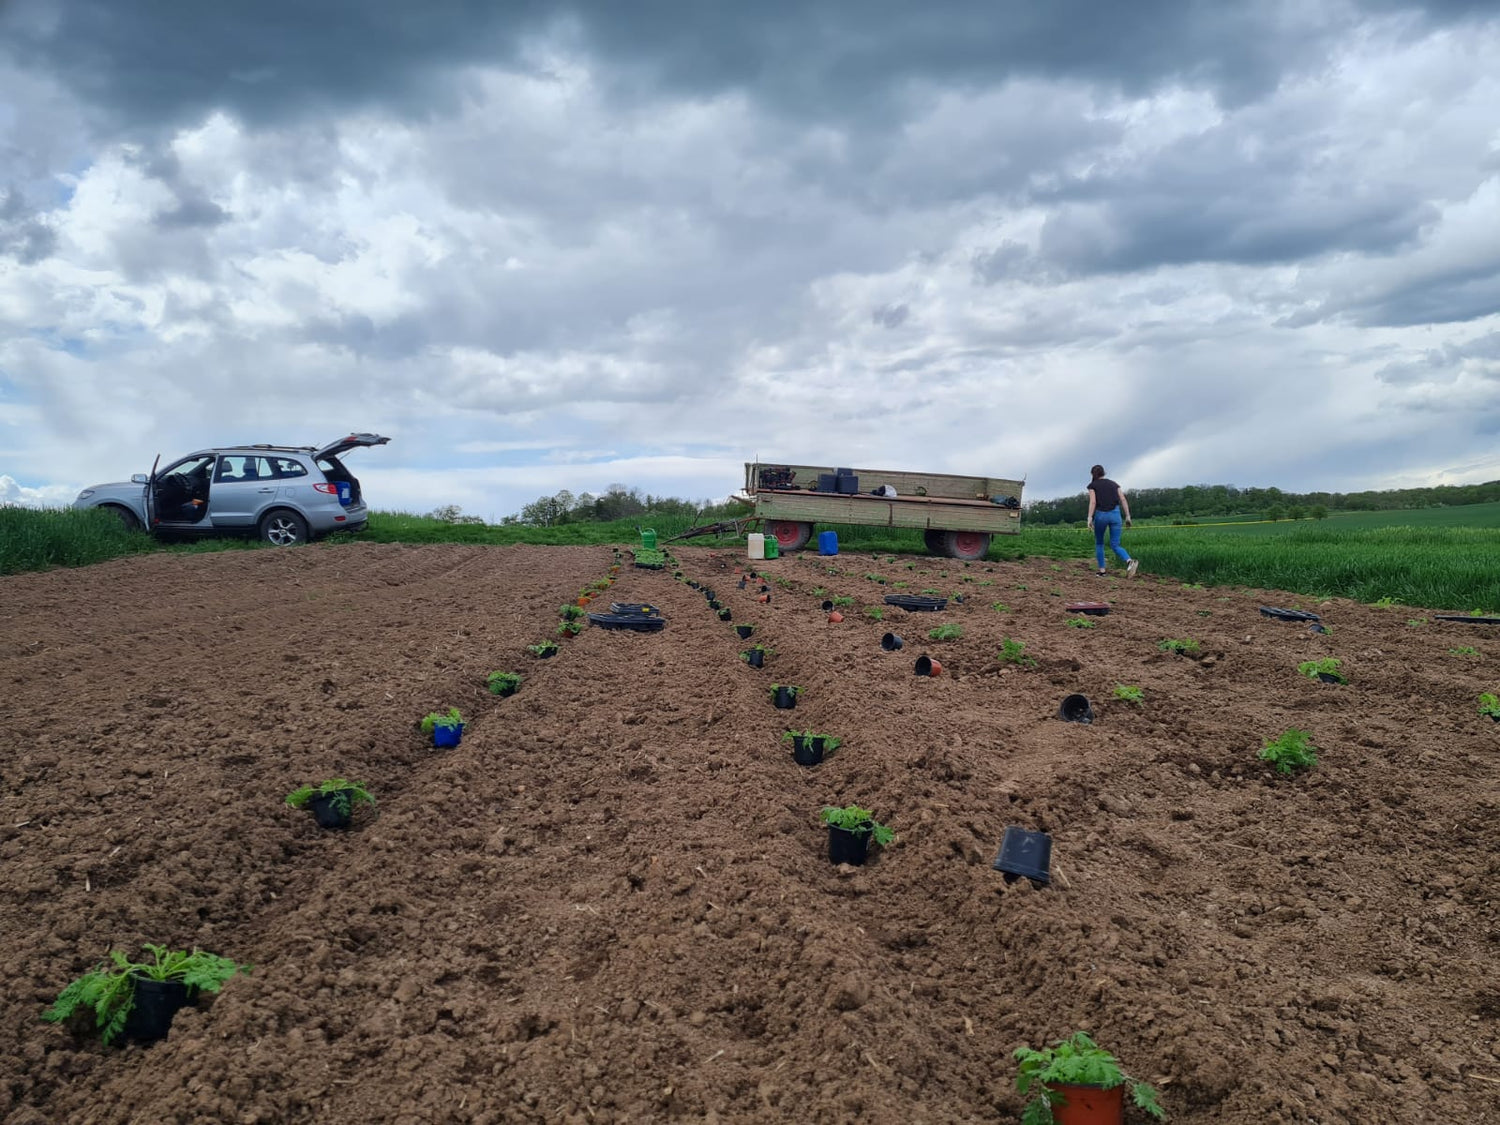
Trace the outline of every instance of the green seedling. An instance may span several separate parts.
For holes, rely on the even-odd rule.
[[[835,607],[844,608],[851,607],[854,603],[854,598],[851,596],[837,596],[831,599]]]
[[[878,846],[886,847],[895,839],[893,830],[874,821],[872,811],[856,805],[850,805],[840,808],[829,806],[823,808],[821,815],[824,824],[857,835],[870,835]]]
[[[586,612],[585,608],[572,604],[559,607],[560,616],[565,620],[576,620],[582,618]]]
[[[462,726],[464,721],[458,708],[452,706],[447,713],[434,712],[424,716],[420,723],[421,734],[429,735],[437,728],[449,729]]]
[[[1023,1096],[1035,1088],[1035,1096],[1023,1112],[1022,1125],[1054,1125],[1053,1107],[1064,1102],[1064,1096],[1052,1087],[1067,1085],[1093,1086],[1109,1089],[1129,1084],[1133,1105],[1159,1120],[1165,1120],[1165,1112],[1159,1104],[1157,1092],[1149,1084],[1136,1080],[1125,1073],[1114,1056],[1101,1048],[1085,1033],[1080,1031],[1041,1051],[1023,1046],[1013,1053],[1018,1062],[1017,1089]]]
[[[931,641],[943,641],[959,639],[963,633],[962,626],[955,624],[944,624],[929,631],[928,636]]]
[[[904,581],[897,581],[893,583],[892,582],[893,588],[902,589],[909,588],[910,584]]]
[[[1388,596],[1384,596],[1371,603],[1375,608],[1389,608],[1395,605],[1395,598]]]
[[[1298,668],[1299,673],[1311,679],[1317,680],[1322,676],[1330,676],[1335,678],[1338,683],[1348,683],[1347,679],[1339,670],[1342,663],[1338,658],[1328,657],[1299,663]]]
[[[756,644],[745,650],[742,650],[739,654],[740,659],[748,662],[752,651],[759,651],[763,658],[769,656],[774,655],[775,650],[771,647],[760,644]]]
[[[811,741],[815,739],[824,739],[824,754],[831,753],[842,744],[842,740],[832,735],[819,734],[811,730],[799,731],[789,731],[783,734],[781,741],[787,743],[799,738],[805,741]]]
[[[1096,627],[1096,622],[1091,618],[1084,615],[1080,615],[1066,620],[1065,624],[1069,627],[1079,629],[1092,629]]]
[[[811,594],[816,597],[824,597],[827,593],[826,588],[819,586],[820,587],[815,587],[811,590]]]
[[[938,597],[942,596],[941,591],[935,588],[926,588],[921,591],[922,595],[927,596]]]
[[[1426,625],[1428,623],[1428,619],[1424,617],[1420,617],[1416,618],[1411,618],[1406,621],[1407,626],[1412,627],[1418,627]]]
[[[1199,610],[1195,613],[1201,617],[1212,617],[1212,610]]]
[[[1298,769],[1309,768],[1317,764],[1316,747],[1309,742],[1310,736],[1309,732],[1290,728],[1275,740],[1267,740],[1259,754],[1260,759],[1271,763],[1277,772],[1283,775],[1290,775]]]
[[[768,690],[773,698],[783,689],[787,689],[793,697],[800,696],[802,689],[794,685],[786,685],[772,684]]]
[[[1143,703],[1144,695],[1143,689],[1139,686],[1119,684],[1115,686],[1112,693],[1115,698],[1125,702],[1139,705]]]
[[[1015,584],[1012,588],[1016,590],[1022,591],[1026,591],[1030,588],[1025,584]]]
[[[535,644],[527,645],[525,650],[540,658],[544,658],[555,654],[560,649],[556,642],[549,641],[545,641]]]
[[[1199,583],[1184,583],[1181,587],[1182,589],[1190,591],[1202,591],[1205,587]]]
[[[1487,716],[1500,721],[1500,697],[1493,693],[1482,693],[1479,697],[1479,706],[1478,713],[1483,716]]]
[[[992,586],[995,584],[993,580],[987,579],[982,579],[977,582],[977,585],[982,586]]]
[[[882,607],[876,607],[872,606],[865,609],[865,615],[873,620],[878,621],[883,620],[884,612]]]
[[[313,798],[327,797],[331,806],[343,817],[349,817],[357,806],[363,804],[376,805],[375,797],[360,783],[337,778],[324,780],[317,786],[302,786],[286,796],[285,803],[295,809],[305,809]]]
[[[991,604],[992,610],[1003,613],[1010,612],[1010,607],[1004,602],[997,601]]]
[[[1158,646],[1160,650],[1181,654],[1189,654],[1198,652],[1200,648],[1199,642],[1192,639],[1166,639],[1160,642]]]
[[[1026,642],[1013,640],[1007,637],[1002,639],[1001,648],[997,658],[1004,663],[1011,663],[1021,667],[1034,668],[1038,666],[1034,658],[1025,654]]]
[[[591,585],[592,589],[601,591],[609,588],[612,584],[609,579],[600,579],[595,581]]]
[[[1056,571],[1060,571],[1064,568],[1059,564],[1054,563],[1049,565],[1049,569]]]
[[[776,585],[785,590],[792,588],[792,581],[785,577],[776,577],[774,581]]]
[[[1469,656],[1480,656],[1479,650],[1473,646],[1460,646],[1448,649],[1450,655]]]
[[[147,944],[142,947],[151,954],[151,961],[134,962],[118,951],[110,951],[110,959],[68,985],[41,1018],[49,1022],[64,1022],[81,1009],[93,1012],[95,1026],[106,1045],[121,1034],[135,1002],[135,983],[138,978],[160,981],[179,980],[188,987],[190,997],[199,990],[216,992],[236,973],[250,973],[251,967],[195,948],[190,951],[170,951],[163,946]]]
[[[510,694],[517,690],[523,681],[523,677],[519,673],[500,671],[493,671],[487,675],[486,684],[487,688],[492,694],[501,695]]]
[[[560,636],[576,636],[580,634],[584,627],[581,621],[572,620],[560,622],[555,633]]]

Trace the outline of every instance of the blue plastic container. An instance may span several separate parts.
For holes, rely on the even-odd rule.
[[[839,554],[837,535],[835,531],[829,530],[818,533],[818,555],[823,556],[832,556]]]
[[[347,481],[336,481],[338,498],[341,505],[347,507],[352,503],[352,484]]]
[[[450,748],[459,746],[465,724],[461,723],[453,726],[434,726],[432,732],[434,748]]]

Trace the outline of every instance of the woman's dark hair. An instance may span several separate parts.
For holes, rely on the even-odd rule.
[[[1091,477],[1096,480],[1105,477],[1105,470],[1102,465],[1096,464],[1091,467]]]

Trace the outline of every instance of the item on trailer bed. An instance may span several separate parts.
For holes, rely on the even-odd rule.
[[[937,611],[946,607],[948,599],[919,595],[891,594],[884,598],[884,603],[914,612],[929,611]]]
[[[786,490],[795,488],[795,471],[786,466],[761,466],[757,477],[760,488]]]

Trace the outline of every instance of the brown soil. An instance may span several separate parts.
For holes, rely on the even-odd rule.
[[[1255,612],[1293,597],[1093,577],[1088,562],[977,564],[806,555],[765,565],[788,582],[765,606],[734,586],[735,556],[682,548],[687,575],[707,580],[776,653],[759,672],[736,659],[742,643],[684,583],[627,566],[611,597],[660,604],[670,623],[657,635],[588,630],[545,663],[522,650],[554,629],[557,607],[607,569],[609,549],[346,545],[186,557],[157,556],[0,580],[0,958],[0,1120],[7,1125],[208,1122],[1012,1122],[1021,1110],[1010,1053],[1083,1027],[1158,1088],[1174,1122],[1500,1122],[1500,852],[1500,725],[1475,716],[1477,693],[1498,688],[1493,631],[1406,621],[1420,612],[1328,603],[1326,638]],[[38,1018],[63,985],[106,954],[150,941],[212,950],[256,967],[179,1016],[166,1042],[110,1048]],[[830,866],[819,808],[853,801],[873,809],[899,838],[862,869]],[[341,774],[368,783],[380,812],[332,834],[281,801],[298,784]],[[1008,884],[990,867],[1007,824],[1048,831],[1055,842],[1052,887]],[[971,595],[941,614],[863,614],[885,594],[865,573]],[[1283,780],[1256,761],[1262,740],[1292,726],[1311,730],[1322,760],[1309,774]],[[778,740],[789,719],[846,740],[824,765],[804,770]],[[460,749],[434,752],[413,728],[422,713],[457,704],[471,721]],[[1061,600],[1105,596],[1115,607],[1090,630],[1068,628]],[[1299,659],[1341,656],[1351,684],[1325,687],[1297,676]],[[1078,690],[1100,711],[1088,728],[1055,719],[1060,697]],[[528,676],[511,700],[485,694],[483,674],[499,667]],[[857,598],[840,625],[827,624],[814,586]],[[1024,638],[1037,669],[999,664],[1002,637]],[[795,713],[771,708],[772,681],[805,689]],[[1158,651],[1164,637],[1200,639],[1199,660]],[[928,644],[924,632],[945,621],[963,625],[962,640]],[[1118,682],[1146,689],[1141,708],[1109,700]],[[936,680],[910,674],[923,650],[945,665]],[[887,627],[908,638],[902,653],[879,650]]]

